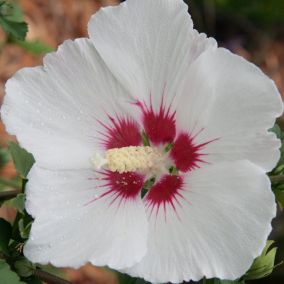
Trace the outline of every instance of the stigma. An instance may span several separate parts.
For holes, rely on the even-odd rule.
[[[129,146],[127,147],[117,148],[113,148],[106,151],[104,157],[98,154],[93,155],[91,161],[94,168],[97,169],[104,167],[111,171],[120,173],[131,172],[152,173],[159,172],[165,168],[166,156],[163,152],[156,148],[149,146]]]

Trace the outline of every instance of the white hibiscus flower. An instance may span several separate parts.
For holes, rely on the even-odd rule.
[[[283,105],[274,83],[252,64],[222,48],[218,48],[215,40],[197,32],[187,12],[187,6],[180,0],[129,0],[119,6],[102,9],[92,17],[89,23],[90,39],[84,38],[64,42],[57,51],[46,56],[43,67],[21,69],[7,84],[6,95],[2,109],[2,118],[9,132],[16,135],[21,145],[33,154],[36,161],[28,177],[26,209],[35,219],[24,253],[33,262],[78,267],[87,262],[100,266],[105,265],[152,282],[181,282],[185,280],[216,277],[223,279],[235,279],[245,273],[255,257],[259,255],[271,230],[271,221],[277,209],[266,172],[271,170],[278,161],[280,142],[268,130],[282,113]]]

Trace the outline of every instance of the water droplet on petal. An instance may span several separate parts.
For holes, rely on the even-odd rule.
[[[38,245],[37,248],[37,250],[42,251],[43,249],[44,248],[40,245]]]
[[[61,237],[60,235],[60,240],[63,241],[66,239],[66,236],[62,235]]]

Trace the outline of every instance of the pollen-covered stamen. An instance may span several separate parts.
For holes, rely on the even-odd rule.
[[[165,155],[157,149],[149,146],[131,146],[127,147],[117,148],[110,149],[106,151],[106,155],[105,157],[107,162],[107,166],[110,171],[116,171],[120,173],[135,171],[144,173],[155,172],[160,170],[164,167],[165,161]]]

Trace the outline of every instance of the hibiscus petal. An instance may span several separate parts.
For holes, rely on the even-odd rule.
[[[230,161],[247,159],[269,171],[275,166],[279,158],[279,152],[280,142],[275,136],[267,131],[274,124],[276,117],[280,116],[283,111],[283,103],[273,81],[263,74],[261,70],[254,65],[224,49],[220,48],[216,50],[204,52],[190,67],[187,72],[188,81],[185,83],[183,93],[178,104],[176,115],[177,128],[187,130],[191,136],[195,136],[194,143],[199,144],[214,140],[203,148],[203,154],[207,154],[205,161],[214,163],[225,160]]]
[[[187,11],[187,5],[181,0],[129,0],[119,6],[103,8],[91,18],[88,29],[90,37],[103,59],[116,77],[127,89],[132,94],[149,105],[151,93],[154,110],[158,111],[160,106],[163,94],[168,104],[174,96],[183,78],[185,68],[192,62],[205,50],[217,47],[214,39],[207,39],[204,34],[200,34],[193,29],[193,25],[190,17]]]
[[[167,282],[178,283],[191,280],[197,281],[204,276],[208,278],[235,279],[243,275],[252,263],[253,259],[261,253],[271,229],[271,221],[276,213],[276,206],[274,196],[270,188],[270,181],[262,169],[247,161],[240,161],[236,162],[226,162],[208,166],[185,175],[183,189],[172,207],[169,202],[166,211],[166,219],[164,210],[159,210],[157,215],[151,213],[149,208],[149,233],[148,250],[142,261],[125,271],[131,275],[141,277],[153,283],[163,283]]]
[[[1,111],[2,118],[10,134],[15,134],[23,147],[34,154],[36,160],[41,166],[53,169],[58,168],[70,169],[77,168],[86,168],[90,166],[89,159],[93,153],[95,146],[99,146],[98,137],[103,137],[99,133],[106,133],[105,127],[100,124],[111,125],[109,115],[122,115],[127,118],[131,115],[129,105],[130,96],[119,84],[102,61],[90,40],[86,39],[64,42],[55,53],[51,53],[44,58],[44,67],[26,68],[18,71],[14,77],[7,82],[6,93]]]
[[[140,195],[132,195],[127,199],[121,200],[110,194],[105,194],[107,190],[104,179],[97,178],[92,171],[87,170],[51,171],[34,166],[29,175],[29,181],[27,187],[27,197],[26,206],[27,210],[35,219],[31,231],[30,237],[24,249],[25,255],[32,261],[38,263],[51,263],[56,266],[65,266],[78,267],[89,261],[95,265],[103,266],[107,265],[116,269],[126,268],[138,262],[144,255],[146,251],[147,223],[145,210]],[[118,190],[123,190],[122,185]]]

